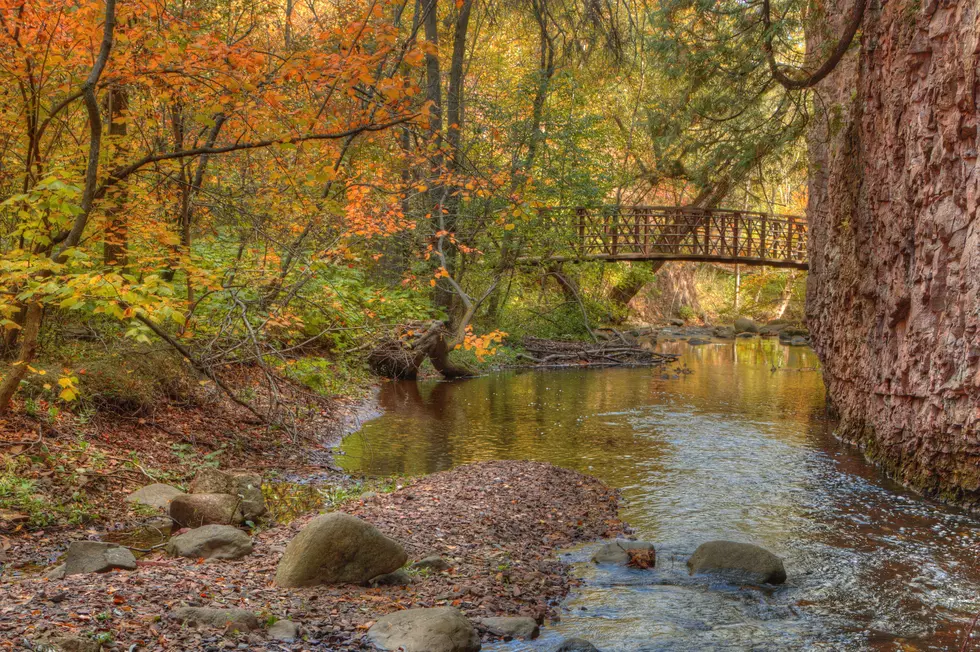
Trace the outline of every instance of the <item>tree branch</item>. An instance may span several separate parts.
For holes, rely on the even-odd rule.
[[[762,0],[762,19],[765,32],[763,43],[766,59],[773,78],[788,90],[799,90],[809,88],[817,84],[833,71],[840,62],[850,46],[862,22],[866,6],[868,0],[856,0],[844,32],[831,55],[818,69],[811,73],[806,73],[806,77],[801,78],[791,77],[784,73],[776,59],[774,53],[770,0]]]

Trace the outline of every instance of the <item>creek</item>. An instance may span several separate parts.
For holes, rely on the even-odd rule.
[[[497,373],[466,381],[385,384],[379,397],[384,413],[344,440],[338,461],[350,472],[374,475],[430,473],[481,459],[528,459],[545,461],[594,475],[623,492],[622,516],[635,530],[636,537],[657,544],[656,570],[599,567],[588,562],[594,544],[561,552],[582,582],[565,601],[561,621],[547,626],[538,641],[494,644],[486,650],[552,650],[563,637],[582,636],[604,651],[667,650],[956,650],[974,613],[980,606],[980,569],[975,562],[980,546],[980,520],[959,510],[929,502],[888,481],[856,451],[836,441],[828,418],[818,360],[809,349],[756,338],[690,346],[684,342],[666,342],[660,348],[681,354],[677,367],[586,369]],[[789,580],[779,588],[743,587],[687,573],[685,562],[699,544],[716,538],[759,544],[784,558]]]

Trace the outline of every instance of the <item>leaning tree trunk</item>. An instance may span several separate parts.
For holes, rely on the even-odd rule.
[[[375,375],[386,378],[405,380],[415,380],[418,376],[422,365],[427,358],[436,370],[445,378],[450,379],[474,376],[476,372],[463,365],[456,364],[451,360],[450,355],[457,342],[455,337],[445,322],[414,322],[401,327],[392,334],[382,339],[369,354],[368,361],[369,367]]]

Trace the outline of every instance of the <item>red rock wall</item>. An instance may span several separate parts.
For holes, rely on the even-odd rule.
[[[814,124],[810,138],[811,172],[808,214],[811,223],[807,318],[823,368],[829,398],[840,419],[840,436],[863,447],[868,455],[904,483],[945,499],[980,504],[980,245],[978,141],[978,65],[980,61],[980,0],[872,0],[864,19],[859,47],[818,89]],[[844,16],[854,0],[830,0],[831,11]]]

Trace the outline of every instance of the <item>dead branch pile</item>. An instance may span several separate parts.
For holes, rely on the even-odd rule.
[[[631,344],[624,340],[593,342],[551,340],[527,336],[521,341],[527,353],[517,356],[539,365],[566,365],[617,366],[664,365],[677,359],[678,355],[656,352]]]

